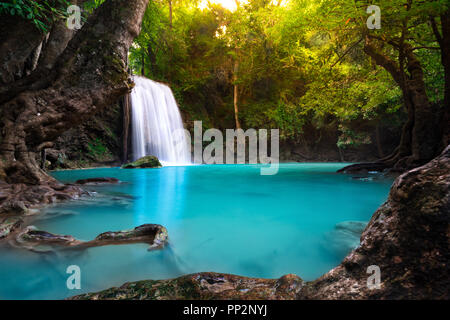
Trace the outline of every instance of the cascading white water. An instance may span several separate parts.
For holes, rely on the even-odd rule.
[[[188,146],[186,140],[182,121],[178,107],[175,99],[170,88],[165,85],[143,77],[133,76],[135,86],[131,93],[132,142],[133,160],[135,160],[146,155],[154,155],[164,164],[191,164],[191,158]]]

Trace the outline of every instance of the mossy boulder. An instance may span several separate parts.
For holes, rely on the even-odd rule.
[[[131,300],[135,299],[146,300],[262,300],[295,300],[303,285],[303,280],[296,275],[290,274],[284,276],[278,279],[273,279],[251,278],[228,274],[224,274],[212,272],[203,272],[199,273],[186,275],[174,279],[162,280],[146,280],[126,283],[119,288],[115,287],[100,292],[83,294],[69,298],[71,300]]]
[[[161,164],[157,157],[153,156],[144,156],[133,162],[125,164],[121,167],[124,169],[145,168],[159,168],[163,166]]]

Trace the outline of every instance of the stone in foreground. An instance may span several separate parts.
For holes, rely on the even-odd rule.
[[[163,280],[148,280],[126,283],[118,288],[112,288],[96,293],[84,294],[69,298],[75,300],[102,300],[106,299],[115,300],[170,300],[181,299],[218,300],[229,300],[233,299],[246,300],[294,300],[304,284],[302,279],[295,275],[286,275],[278,279],[268,279],[250,278],[227,274],[223,274],[208,272],[195,274],[187,275],[175,279]]]
[[[168,233],[166,228],[160,225],[156,224],[146,224],[133,228],[135,229],[130,230],[121,231],[115,232],[106,232],[99,235],[93,240],[85,244],[92,244],[95,246],[111,244],[130,243],[135,243],[139,242],[143,243],[147,243],[151,245],[150,249],[155,249],[163,247],[166,243],[168,239]]]
[[[64,246],[64,247],[80,245],[82,241],[76,239],[72,236],[68,235],[61,235],[55,234],[48,232],[39,230],[33,226],[28,226],[17,235],[15,239],[17,243],[23,247],[30,249],[34,249],[38,247],[45,246],[51,246],[49,247],[58,246]]]
[[[121,167],[124,169],[145,168],[161,168],[162,166],[160,162],[157,157],[153,156],[145,156],[133,162],[126,164],[125,164]]]
[[[53,234],[49,232],[38,230],[33,226],[28,226],[17,235],[15,239],[15,245],[27,249],[38,252],[44,252],[51,248],[66,248],[83,249],[91,247],[95,247],[109,245],[127,244],[136,243],[146,243],[150,245],[149,249],[159,249],[164,247],[168,240],[168,234],[166,228],[157,224],[144,224],[131,230],[111,232],[106,232],[99,235],[92,241],[85,241],[79,240],[69,235],[63,235]]]

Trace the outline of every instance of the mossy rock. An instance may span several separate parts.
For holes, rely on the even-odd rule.
[[[157,157],[153,156],[145,156],[133,162],[126,164],[121,167],[124,169],[145,168],[161,168],[162,166]]]

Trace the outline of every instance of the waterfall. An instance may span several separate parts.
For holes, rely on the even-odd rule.
[[[133,161],[146,155],[153,155],[158,157],[163,164],[191,164],[190,149],[186,141],[185,134],[181,117],[176,101],[170,88],[165,85],[143,77],[133,76],[135,86],[131,93],[131,99],[132,141]]]

